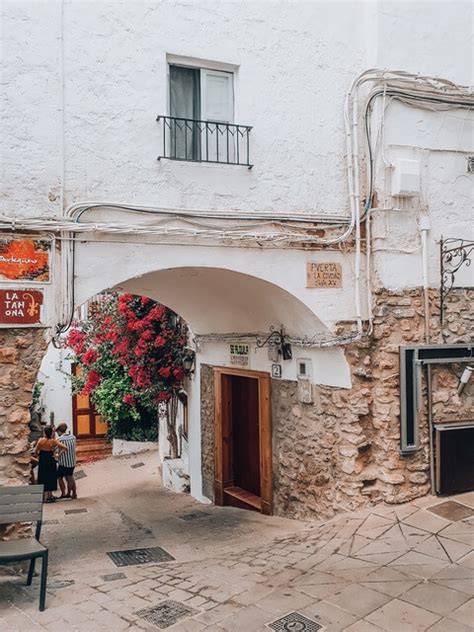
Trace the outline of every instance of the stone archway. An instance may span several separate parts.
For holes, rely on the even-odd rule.
[[[194,333],[203,336],[210,334],[234,334],[238,336],[247,332],[260,333],[267,331],[269,326],[282,324],[292,337],[300,337],[329,332],[327,327],[302,298],[279,285],[277,276],[271,281],[260,276],[222,267],[199,265],[176,266],[157,269],[123,280],[107,265],[101,278],[95,278],[93,283],[86,283],[84,267],[79,268],[76,295],[79,304],[102,289],[109,289],[146,295],[165,304],[181,315],[189,324]],[[0,442],[3,455],[8,455],[2,464],[0,484],[24,484],[28,481],[29,464],[28,443],[28,411],[33,387],[47,343],[47,332],[43,329],[5,330],[4,352],[0,378],[9,390],[4,394],[15,400],[8,410],[12,417],[3,424],[7,430]],[[327,350],[305,351],[305,357],[311,353],[324,362],[315,362],[315,380],[331,388],[350,388],[350,367],[341,347]],[[196,483],[191,493],[200,500],[203,496],[202,456],[205,452],[201,443],[201,426],[195,423],[193,439],[195,450],[191,467]],[[203,385],[198,378],[193,388],[194,413],[197,419],[202,416],[201,401]],[[271,370],[266,350],[261,352],[258,361],[266,363],[264,371]],[[290,373],[285,378],[296,384],[296,360]],[[290,389],[289,383],[275,384],[275,392]],[[206,366],[218,363],[207,358],[203,362],[205,378]],[[280,503],[279,513],[286,513]],[[292,389],[290,399],[297,397]]]

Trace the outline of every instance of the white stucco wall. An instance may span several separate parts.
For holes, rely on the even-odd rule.
[[[68,430],[73,431],[72,414],[72,401],[71,382],[70,378],[71,372],[71,363],[69,359],[70,350],[62,348],[58,349],[50,344],[44,357],[37,377],[38,381],[43,383],[40,402],[44,409],[43,420],[49,423],[50,419],[50,414],[54,412],[54,421],[55,425],[64,422],[68,424]]]
[[[4,4],[3,50],[7,139],[3,150],[9,158],[5,173],[8,188],[3,208],[26,214],[60,211],[59,187],[62,175],[62,125],[64,117],[65,181],[66,204],[85,198],[118,199],[145,204],[159,203],[183,206],[336,212],[348,210],[344,186],[334,186],[344,173],[344,135],[342,123],[342,102],[350,81],[369,64],[443,76],[468,84],[471,79],[469,63],[470,2],[299,2],[297,12],[292,3],[188,2],[41,2],[7,0]],[[235,121],[253,125],[252,140],[253,170],[155,162],[161,146],[156,115],[167,111],[167,53],[231,64],[236,68]]]
[[[331,326],[338,321],[351,319],[353,315],[353,256],[345,257],[338,251],[317,252],[289,249],[280,250],[176,245],[163,244],[158,247],[152,244],[102,243],[99,247],[91,242],[76,244],[76,300],[78,305],[103,289],[115,287],[123,290],[149,295],[167,305],[182,315],[198,334],[267,330],[269,326],[284,323],[293,335],[312,334]],[[342,289],[306,289],[306,262],[336,261],[342,264],[343,274]]]
[[[3,3],[2,55],[3,99],[1,212],[17,215],[59,215],[68,205],[88,198],[148,205],[168,205],[185,208],[266,210],[284,212],[348,213],[343,116],[343,100],[351,80],[366,67],[392,68],[441,76],[465,84],[472,82],[471,46],[472,4],[466,1],[412,2],[296,2],[258,2],[101,1],[97,2],[8,0]],[[155,115],[167,113],[167,59],[169,55],[227,65],[235,70],[235,121],[252,125],[251,146],[253,169],[155,160],[161,150],[161,133]],[[472,175],[466,178],[462,156],[444,153],[444,149],[472,151],[472,128],[464,113],[439,115],[394,104],[386,116],[386,156],[391,157],[393,146],[428,147],[437,142],[436,152],[424,153],[423,185],[433,224],[430,264],[430,283],[438,285],[435,241],[442,234],[465,233],[462,213],[471,196]],[[392,288],[419,284],[421,265],[418,256],[388,252],[375,257],[379,282]],[[401,219],[400,215],[388,218],[390,238],[410,251],[418,238],[414,211]]]
[[[468,1],[398,2],[338,2],[154,1],[4,0],[2,7],[2,125],[0,213],[16,216],[59,216],[73,203],[89,200],[211,210],[236,210],[349,214],[342,101],[351,82],[363,69],[378,67],[441,76],[463,84],[472,83],[472,5]],[[266,250],[209,245],[156,243],[156,239],[121,237],[111,244],[99,236],[95,242],[76,243],[76,305],[111,286],[148,294],[180,311],[196,333],[258,330],[283,322],[292,335],[302,335],[332,329],[337,321],[354,319],[354,259],[337,250],[318,252],[292,249]],[[465,173],[465,156],[473,149],[472,124],[465,111],[433,113],[395,103],[386,112],[383,129],[375,115],[377,177],[375,187],[389,209],[373,212],[375,282],[390,288],[416,287],[422,282],[418,222],[421,211],[430,215],[432,229],[429,242],[429,284],[438,287],[438,237],[466,237],[471,234],[473,176]],[[235,122],[251,125],[251,157],[253,168],[157,161],[163,142],[156,114],[167,114],[167,54],[235,69]],[[394,159],[408,155],[420,158],[423,198],[401,210],[390,210],[398,204],[385,193]],[[296,352],[294,357],[310,357],[317,383],[348,386],[350,378],[341,350]],[[192,494],[201,496],[199,402],[199,369],[189,389],[190,415],[189,454]],[[338,261],[344,269],[342,290],[307,290],[304,281],[307,261]],[[62,380],[45,392],[48,410],[54,410],[56,420],[68,420]],[[196,363],[228,364],[228,344],[204,343]],[[251,369],[270,370],[266,352],[253,350]],[[41,369],[48,377],[59,361],[50,350]],[[283,363],[283,378],[296,379],[294,361]],[[54,323],[54,308],[50,300],[45,308],[46,321]],[[227,283],[229,271],[239,275],[231,292]],[[458,281],[463,285],[473,284],[468,270]],[[57,295],[57,280],[46,292]],[[212,278],[204,269],[221,270]]]
[[[381,285],[391,288],[415,287],[422,284],[422,272],[420,238],[420,218],[423,214],[429,218],[431,227],[428,249],[430,286],[439,287],[439,242],[440,238],[473,238],[474,175],[467,172],[467,156],[474,154],[474,113],[462,108],[434,112],[393,101],[387,105],[382,126],[380,112],[373,118],[380,140],[380,150],[377,154],[376,187],[380,211],[372,211],[376,275]],[[420,195],[410,199],[391,198],[391,182],[394,166],[399,159],[418,160],[420,171]],[[474,282],[472,269],[465,267],[459,271],[455,282],[459,286],[472,286]]]

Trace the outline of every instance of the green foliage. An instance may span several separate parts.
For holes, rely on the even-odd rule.
[[[32,397],[32,408],[36,408],[40,401],[41,394],[44,383],[42,382],[36,381],[33,388]]]
[[[146,440],[156,441],[158,429],[158,405],[171,399],[180,388],[184,379],[183,352],[187,337],[186,326],[172,311],[148,298],[127,294],[112,295],[106,300],[97,304],[88,320],[76,322],[67,337],[67,343],[74,353],[72,360],[81,370],[72,379],[73,393],[88,394],[98,413],[108,422],[108,437],[141,441]]]
[[[156,442],[158,439],[158,421],[156,415],[156,411],[137,406],[138,421],[132,424],[129,419],[125,417],[119,418],[114,418],[113,421],[109,422],[108,437],[133,441],[149,441]]]

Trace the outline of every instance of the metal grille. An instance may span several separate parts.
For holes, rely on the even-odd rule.
[[[107,552],[107,554],[114,563],[118,567],[143,564],[153,562],[163,562],[172,561],[176,559],[163,549],[160,547],[152,547],[150,548],[141,548],[121,551]]]
[[[77,470],[74,474],[74,478],[75,480],[79,480],[88,476],[87,475],[83,470]]]
[[[325,629],[322,625],[313,620],[310,619],[298,612],[291,612],[283,617],[267,625],[270,628],[278,632],[318,632]]]
[[[181,515],[179,518],[184,521],[191,521],[199,519],[206,517],[210,515],[209,513],[203,512],[198,510],[198,511],[193,512]]]
[[[73,509],[65,510],[64,514],[71,514],[88,513],[88,509],[86,508],[76,508],[78,509]]]
[[[162,121],[162,136],[163,140],[162,153],[157,159],[168,159],[182,161],[203,162],[232,165],[240,165],[252,168],[250,161],[249,135],[252,127],[222,122],[216,122],[158,115],[157,122]]]
[[[130,467],[133,469],[141,467],[145,465],[143,462],[139,462],[139,463],[132,464]]]
[[[134,613],[137,616],[149,623],[163,629],[167,628],[175,624],[182,619],[195,613],[196,611],[181,603],[171,600],[167,600],[155,606],[138,611]]]

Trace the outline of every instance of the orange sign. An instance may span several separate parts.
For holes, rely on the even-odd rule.
[[[0,324],[15,324],[22,325],[37,324],[41,322],[41,309],[43,302],[43,292],[39,290],[22,289],[8,290],[1,289],[0,292]]]
[[[0,280],[17,281],[22,280],[40,282],[49,282],[50,278],[50,258],[51,242],[47,240],[19,239],[14,239],[0,238]]]

